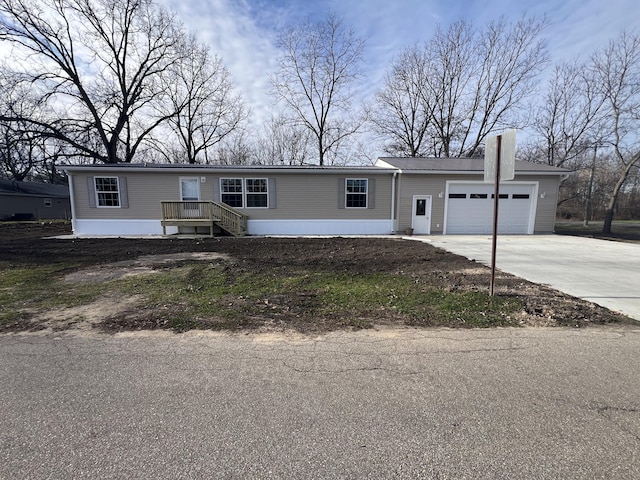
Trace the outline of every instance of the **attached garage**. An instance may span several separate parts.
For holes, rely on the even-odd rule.
[[[448,181],[446,190],[444,234],[490,234],[493,230],[494,186],[481,182],[462,182]],[[501,185],[499,194],[498,223],[498,232],[505,234],[533,234],[535,219],[537,192],[537,183],[509,183]]]
[[[378,159],[376,166],[398,169],[393,179],[393,212],[394,230],[399,233],[411,229],[415,235],[452,234],[491,234],[493,229],[494,184],[484,182],[484,160],[480,158],[398,158],[386,157]],[[515,179],[500,184],[498,231],[503,234],[544,234],[553,233],[560,180],[571,172],[548,165],[515,160]]]

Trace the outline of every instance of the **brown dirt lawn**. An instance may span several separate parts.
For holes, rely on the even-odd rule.
[[[409,278],[422,288],[451,292],[487,292],[491,272],[485,266],[421,242],[391,238],[273,238],[251,237],[242,238],[96,239],[53,239],[45,237],[70,233],[70,225],[63,223],[0,223],[0,272],[19,266],[58,264],[74,265],[62,273],[64,280],[83,284],[105,282],[133,275],[147,275],[195,262],[225,262],[236,272],[246,273],[271,271],[282,278],[307,272],[332,272],[355,277],[366,274],[392,274]],[[166,319],[173,311],[170,305],[165,312],[151,311],[134,297],[111,298],[106,295],[94,303],[80,307],[55,309],[47,312],[22,312],[21,319],[0,325],[0,332],[42,329],[96,329],[109,332],[128,330],[168,328]],[[593,325],[629,323],[629,319],[593,304],[501,272],[496,281],[497,296],[518,299],[524,306],[505,325],[582,327]],[[228,327],[232,329],[281,330],[293,329],[305,332],[319,332],[360,325],[439,326],[464,327],[464,323],[451,322],[443,323],[436,318],[403,315],[392,309],[351,313],[342,315],[366,315],[366,321],[359,323],[337,315],[321,318],[305,310],[308,294],[292,292],[290,298],[264,299],[265,304],[287,305],[287,309],[265,307],[260,314]],[[216,327],[214,320],[203,319],[197,328]]]

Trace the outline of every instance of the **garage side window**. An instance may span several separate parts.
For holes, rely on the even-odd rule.
[[[346,200],[345,204],[346,208],[367,208],[368,186],[368,179],[346,179],[346,189],[345,187]]]
[[[120,207],[120,193],[118,177],[94,177],[96,198],[98,207]]]

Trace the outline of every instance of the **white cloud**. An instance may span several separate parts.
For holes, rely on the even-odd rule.
[[[461,18],[473,21],[479,25],[503,15],[510,20],[516,20],[525,13],[537,16],[547,15],[551,23],[546,32],[549,48],[554,61],[587,55],[626,28],[633,28],[640,17],[640,2],[632,0],[524,0],[517,2],[510,0],[318,0],[311,2],[307,0],[185,0],[171,6],[169,0],[160,0],[175,10],[187,28],[197,33],[200,39],[208,42],[214,52],[220,55],[233,75],[236,86],[253,112],[256,125],[260,125],[273,109],[273,101],[268,94],[270,89],[268,75],[275,70],[278,53],[275,43],[278,31],[287,25],[310,19],[322,19],[330,10],[342,17],[347,25],[353,26],[358,35],[366,39],[364,68],[366,80],[360,90],[362,97],[370,97],[382,83],[385,72],[394,56],[405,46],[429,39],[438,23],[444,27]]]
[[[194,32],[199,39],[210,45],[212,52],[222,57],[224,63],[232,74],[234,83],[258,122],[267,117],[271,108],[271,100],[268,93],[270,87],[268,77],[275,67],[277,52],[273,42],[274,31],[267,28],[277,16],[277,9],[273,10],[264,9],[258,10],[248,2],[229,0],[190,0],[170,7],[189,31]],[[165,4],[169,4],[169,0],[163,0]]]

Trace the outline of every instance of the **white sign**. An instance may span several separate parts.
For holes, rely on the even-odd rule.
[[[515,177],[515,159],[516,137],[516,130],[512,129],[501,134],[500,165],[500,182],[511,180]],[[487,138],[485,148],[484,171],[484,182],[489,183],[495,183],[498,136]]]

